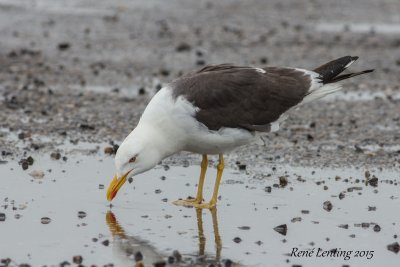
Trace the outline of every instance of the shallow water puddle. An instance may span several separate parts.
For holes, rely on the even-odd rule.
[[[181,167],[160,166],[135,178],[131,184],[127,183],[121,190],[110,208],[105,196],[107,186],[114,173],[113,159],[99,156],[86,156],[70,155],[67,162],[50,160],[45,157],[35,157],[35,164],[25,171],[16,163],[0,164],[0,214],[5,213],[5,220],[0,222],[0,258],[10,257],[15,263],[29,263],[34,266],[45,265],[57,265],[66,260],[72,263],[72,256],[82,255],[84,265],[113,263],[117,266],[133,266],[135,252],[140,251],[144,255],[146,267],[159,260],[166,260],[176,249],[181,253],[186,266],[192,261],[209,262],[226,259],[248,266],[282,266],[296,264],[319,267],[323,264],[377,266],[375,265],[396,266],[400,257],[387,249],[387,245],[398,242],[400,215],[398,211],[400,204],[399,175],[397,171],[371,172],[370,180],[374,175],[378,178],[377,187],[364,184],[364,170],[323,170],[281,166],[274,172],[268,167],[254,175],[230,169],[225,171],[220,192],[221,197],[217,209],[209,211],[175,206],[171,203],[175,199],[195,195],[199,166]],[[318,248],[325,250],[352,251],[348,260],[343,256],[316,256]],[[216,172],[214,168],[208,168],[206,185],[207,199],[211,193]],[[295,257],[290,255],[294,248],[301,250],[315,249],[312,257]],[[273,227],[287,224],[287,236],[279,234]],[[42,170],[45,174],[43,178],[34,178],[29,175],[33,170]],[[279,178],[286,174],[289,184],[279,188]],[[357,251],[366,251],[361,258],[355,256]],[[328,200],[333,206],[327,205]]]

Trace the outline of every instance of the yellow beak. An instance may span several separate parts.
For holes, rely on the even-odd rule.
[[[126,178],[130,172],[129,170],[124,176],[119,179],[118,180],[116,175],[115,175],[110,183],[110,184],[107,191],[107,200],[110,201],[115,197],[118,191],[123,185],[126,181]]]

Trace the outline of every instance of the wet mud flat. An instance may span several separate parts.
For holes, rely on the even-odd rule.
[[[111,206],[105,199],[106,188],[114,172],[113,159],[102,152],[85,155],[75,152],[68,155],[67,161],[52,159],[48,156],[33,155],[34,162],[24,171],[17,162],[2,162],[0,169],[2,176],[0,183],[0,234],[4,242],[0,243],[1,259],[11,259],[9,267],[25,263],[35,266],[64,264],[82,260],[83,265],[133,266],[140,258],[146,266],[164,262],[168,266],[207,266],[219,263],[227,266],[231,263],[244,266],[318,266],[324,265],[375,266],[379,265],[394,266],[398,263],[399,207],[399,174],[396,170],[358,169],[353,168],[337,169],[307,168],[276,164],[270,167],[243,170],[243,165],[226,169],[217,208],[212,210],[199,210],[172,205],[172,201],[194,195],[200,167],[196,165],[177,166],[162,164],[147,173],[138,176],[123,188]],[[212,163],[207,174],[205,189],[209,196],[211,192],[216,171]],[[314,250],[314,257],[298,257],[293,252]],[[330,256],[321,256],[323,252],[335,249],[339,252]],[[342,255],[343,251],[350,253],[349,259]]]
[[[295,165],[341,166],[345,165],[399,167],[400,117],[399,93],[400,41],[394,31],[399,23],[397,0],[384,0],[381,5],[372,0],[343,1],[333,7],[328,1],[266,1],[219,1],[215,3],[204,1],[171,1],[167,3],[157,0],[143,2],[107,1],[72,1],[68,3],[40,0],[34,2],[21,0],[11,1],[1,0],[0,5],[0,34],[3,40],[0,44],[0,146],[3,154],[13,153],[22,157],[23,150],[51,151],[54,144],[62,141],[119,142],[132,130],[152,95],[168,82],[184,73],[207,64],[230,62],[241,65],[273,65],[294,66],[311,69],[332,59],[351,53],[361,57],[352,69],[357,70],[375,68],[375,73],[346,82],[340,96],[307,105],[292,114],[278,133],[265,135],[266,146],[241,147],[233,157],[248,164],[262,165],[266,160],[270,163],[283,161]],[[35,138],[46,136],[48,141],[35,142]],[[176,162],[185,160],[185,155],[171,159]]]
[[[400,148],[400,95],[398,71],[400,67],[399,8],[397,0],[368,0],[340,1],[332,5],[329,1],[287,0],[217,1],[120,1],[90,0],[52,1],[0,0],[0,192],[0,265],[14,266],[24,263],[34,266],[67,264],[131,266],[142,260],[146,267],[158,262],[172,262],[169,266],[207,266],[211,264],[255,266],[343,266],[397,266],[399,252],[398,227]],[[154,93],[168,82],[188,71],[209,64],[230,62],[241,65],[281,65],[313,68],[327,61],[348,54],[360,56],[353,70],[376,68],[374,73],[345,83],[343,92],[306,106],[293,113],[278,132],[265,135],[261,143],[240,148],[227,156],[220,201],[216,210],[198,210],[173,206],[171,201],[194,194],[198,176],[199,155],[181,153],[165,160],[155,169],[138,177],[122,190],[111,208],[105,200],[105,191],[115,169],[112,158],[104,154],[104,147],[116,147],[137,123],[141,113]],[[209,169],[207,177],[208,193],[212,188],[215,170]],[[344,259],[343,253],[351,252],[350,259]],[[324,253],[333,250],[339,253]]]

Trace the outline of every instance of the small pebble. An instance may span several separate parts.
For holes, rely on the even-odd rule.
[[[152,264],[154,265],[152,266],[157,267],[165,267],[166,266],[166,262],[164,261],[160,261]]]
[[[285,236],[286,236],[287,232],[287,226],[286,224],[282,224],[282,225],[277,226],[274,228],[273,229],[277,232]]]
[[[381,231],[381,227],[377,224],[373,227],[373,231],[376,232],[380,232]]]
[[[224,265],[226,266],[224,267],[232,267],[233,266],[233,262],[229,259],[226,260]]]
[[[105,148],[104,149],[104,153],[110,155],[114,154],[115,153],[113,147],[107,147]]]
[[[81,264],[83,261],[83,257],[79,255],[75,256],[74,256],[72,260],[73,262],[73,263],[77,264]]]
[[[180,262],[182,260],[182,256],[178,250],[174,250],[172,255],[174,256],[177,262]]]
[[[329,201],[325,201],[323,204],[323,209],[329,212],[332,210],[333,206],[331,202]]]
[[[6,214],[4,213],[0,213],[0,222],[2,222],[6,220]]]
[[[236,243],[239,243],[243,240],[239,237],[236,237],[232,240]]]
[[[173,256],[169,256],[167,261],[169,265],[170,264],[173,264],[175,262],[175,258]]]
[[[50,155],[51,159],[55,160],[59,160],[61,158],[61,154],[58,152],[52,152]]]
[[[44,224],[49,224],[51,221],[52,220],[48,217],[42,217],[41,219],[41,223]]]
[[[387,248],[388,250],[393,252],[397,254],[400,250],[400,246],[398,242],[397,242],[387,245]]]
[[[105,246],[109,246],[110,241],[109,240],[105,240],[101,243]]]
[[[241,226],[239,227],[238,228],[238,229],[243,230],[250,230],[250,227],[248,226]]]
[[[283,176],[280,176],[279,179],[279,183],[280,187],[286,187],[288,183],[288,181],[287,177]]]
[[[79,211],[78,214],[78,218],[82,219],[86,217],[87,216],[86,212],[82,211]]]
[[[134,258],[135,256],[135,261],[142,261],[143,260],[143,256],[141,252],[139,250],[137,253],[136,251]]]

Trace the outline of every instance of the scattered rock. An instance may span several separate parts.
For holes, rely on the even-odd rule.
[[[378,185],[378,178],[373,175],[372,178],[367,180],[367,184],[372,185],[370,186],[377,187]]]
[[[287,232],[287,226],[286,224],[282,224],[282,225],[277,226],[274,228],[273,229],[277,232],[285,236],[286,236]]]
[[[0,213],[0,222],[2,222],[6,220],[6,214],[4,213]]]
[[[232,260],[228,259],[226,259],[224,264],[225,266],[226,267],[232,267],[233,265],[233,264]]]
[[[302,220],[302,218],[300,217],[296,217],[292,219],[291,222],[293,223],[297,222],[301,222]]]
[[[51,159],[55,160],[59,160],[61,158],[61,154],[58,152],[52,152],[50,155]]]
[[[397,242],[387,245],[387,248],[388,250],[393,252],[397,254],[400,250],[400,246],[398,242]]]
[[[30,156],[25,160],[27,161],[29,165],[33,165],[34,161],[34,159]]]
[[[272,189],[272,187],[270,186],[266,186],[264,189],[265,192],[270,193],[271,193]]]
[[[70,48],[70,44],[67,42],[63,42],[58,44],[58,48],[60,51],[64,51],[69,49]]]
[[[180,262],[182,260],[182,256],[178,250],[174,250],[172,256],[173,254],[173,257],[177,260],[175,261]]]
[[[331,202],[329,201],[325,201],[323,204],[323,209],[329,212],[332,210],[333,206]]]
[[[105,240],[101,243],[105,246],[109,246],[110,241],[109,240]]]
[[[83,257],[79,255],[75,256],[74,256],[72,260],[74,262],[72,263],[78,264],[82,264],[83,260]]]
[[[280,175],[279,180],[280,187],[286,187],[288,183],[288,180],[286,176],[281,176]]]
[[[51,221],[52,220],[48,217],[42,217],[41,219],[41,223],[44,224],[49,224]]]
[[[179,52],[186,52],[191,50],[191,46],[188,43],[182,42],[176,47],[176,51]]]
[[[373,227],[373,231],[376,232],[380,232],[381,231],[381,227],[377,224]]]
[[[341,192],[338,197],[339,197],[340,200],[344,198],[345,197],[345,193]]]
[[[105,148],[104,149],[104,153],[110,155],[116,154],[115,153],[113,147],[107,147]]]
[[[143,256],[141,252],[139,251],[137,252],[136,252],[134,256],[136,262],[137,261],[142,261],[143,260]]]
[[[78,218],[82,219],[86,217],[87,216],[86,212],[82,211],[79,211],[78,214]]]
[[[173,264],[175,262],[175,258],[173,256],[169,256],[167,260],[168,264]]]
[[[250,230],[250,227],[248,226],[241,226],[239,227],[238,228],[238,229],[243,230]]]
[[[41,170],[35,170],[29,173],[29,175],[35,179],[42,179],[45,175],[43,171]]]
[[[143,88],[139,88],[138,93],[140,95],[144,95],[146,92],[145,88],[141,87]]]
[[[164,261],[160,261],[152,264],[154,265],[152,266],[157,267],[165,267],[166,266],[166,262]]]
[[[232,240],[236,243],[239,243],[243,240],[239,237],[236,237]]]
[[[348,229],[349,227],[349,225],[347,224],[342,224],[337,227],[339,227],[344,229]]]

